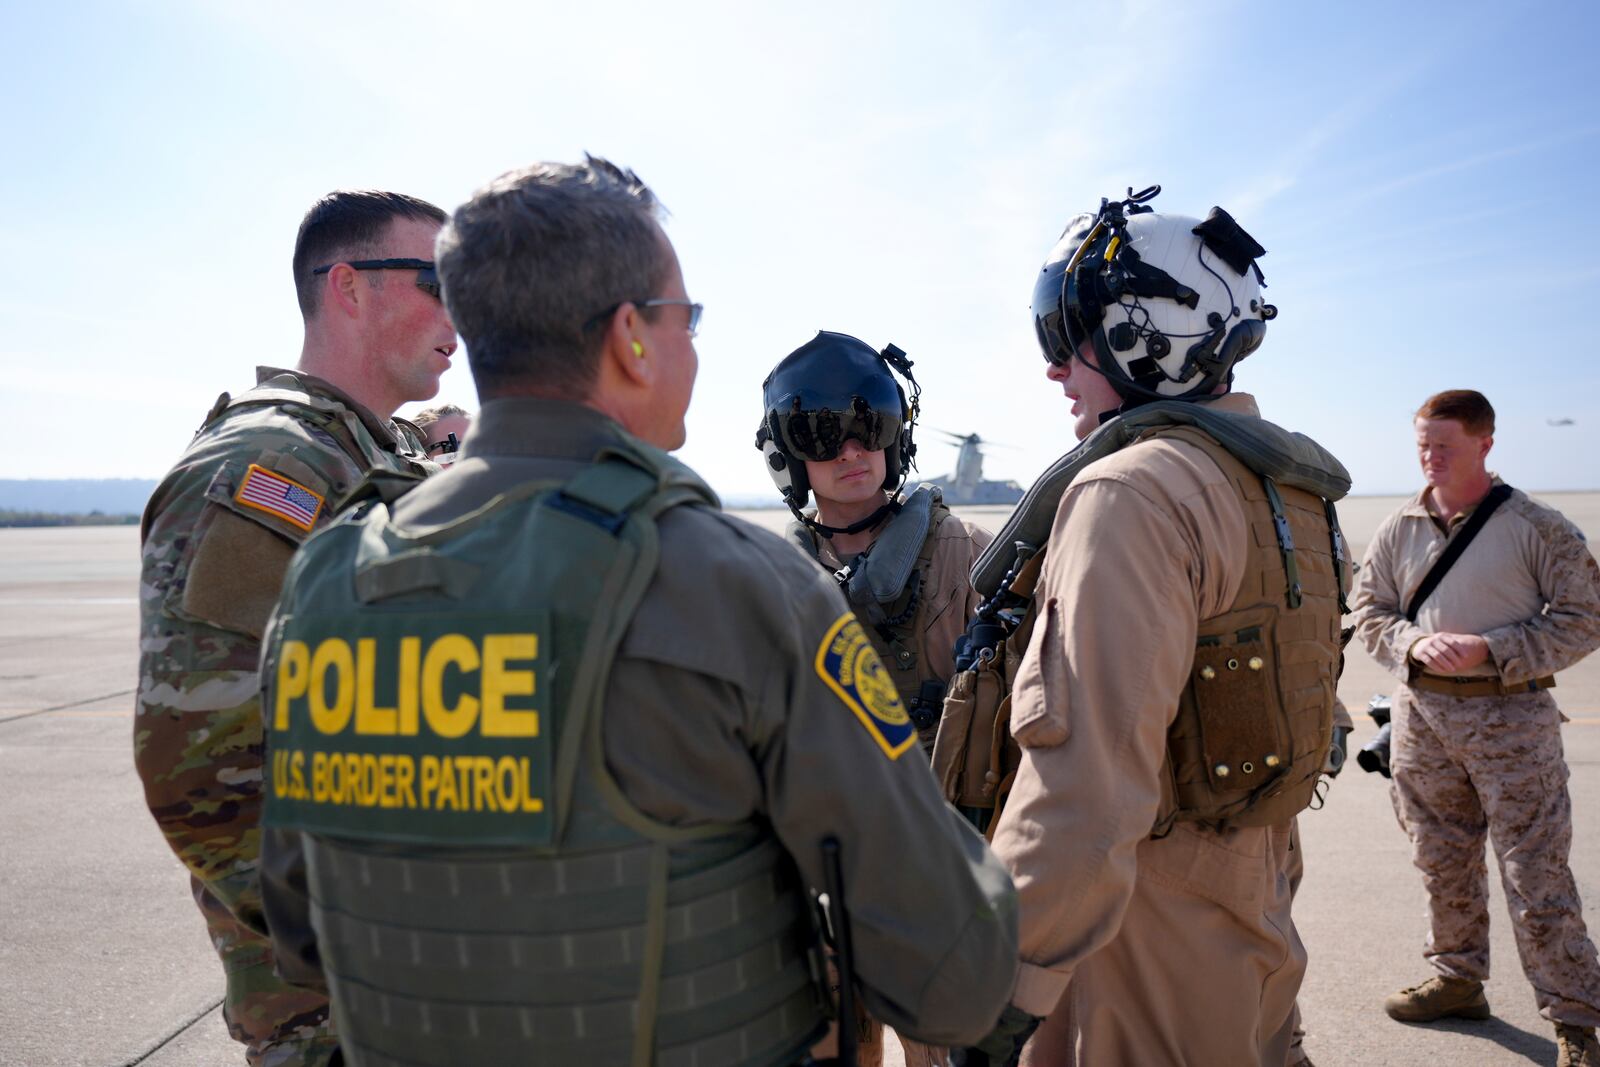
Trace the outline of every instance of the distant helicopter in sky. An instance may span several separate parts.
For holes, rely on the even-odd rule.
[[[1547,425],[1553,427],[1562,427],[1575,425],[1575,420],[1568,418],[1557,418],[1553,419],[1547,419]]]

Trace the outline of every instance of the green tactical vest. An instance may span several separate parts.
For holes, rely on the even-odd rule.
[[[604,766],[601,721],[607,677],[621,641],[658,566],[657,518],[671,506],[716,506],[715,497],[686,467],[645,445],[608,448],[568,483],[526,483],[442,528],[399,529],[383,502],[362,504],[305,545],[288,578],[293,608],[276,626],[263,674],[269,734],[267,825],[304,830],[313,921],[345,1054],[360,1065],[783,1065],[795,1063],[824,1030],[812,913],[792,864],[767,827],[752,823],[688,829],[660,824],[631,805]]]

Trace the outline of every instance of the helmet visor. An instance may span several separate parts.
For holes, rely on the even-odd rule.
[[[795,408],[785,412],[775,412],[770,415],[771,430],[788,452],[805,460],[826,462],[837,458],[847,440],[855,439],[868,451],[883,451],[895,442],[901,430],[902,422],[899,411],[887,412],[870,406],[859,397],[848,410],[838,411],[826,407],[812,410]]]
[[[1085,266],[1090,247],[1103,232],[1094,216],[1084,215],[1070,223],[1058,244],[1053,248],[1036,281],[1032,304],[1037,339],[1046,360],[1056,366],[1066,366],[1102,319],[1103,308],[1080,299],[1080,292],[1092,282],[1093,265]]]

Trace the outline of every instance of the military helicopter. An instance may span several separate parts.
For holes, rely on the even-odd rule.
[[[930,427],[932,431],[943,436],[959,448],[955,469],[951,475],[929,479],[942,487],[945,504],[953,505],[998,504],[1014,504],[1022,498],[1024,490],[1016,481],[985,480],[982,475],[984,447],[1013,447],[984,441],[978,433],[962,434]]]

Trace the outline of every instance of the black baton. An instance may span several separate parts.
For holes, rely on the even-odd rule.
[[[840,975],[839,1012],[839,1028],[837,1062],[841,1067],[856,1067],[857,1035],[856,1031],[853,948],[844,891],[840,841],[834,836],[830,835],[822,840],[825,888],[828,895],[830,923],[833,929],[838,971]]]

